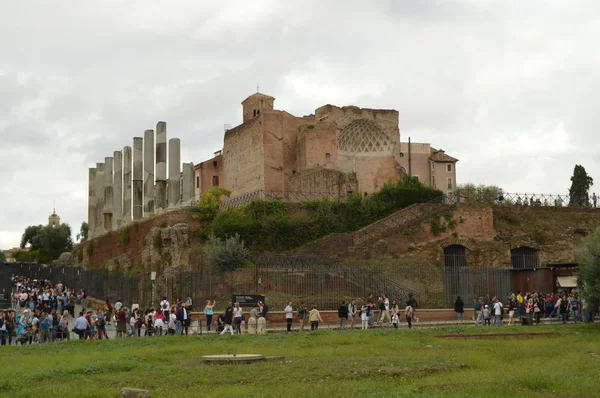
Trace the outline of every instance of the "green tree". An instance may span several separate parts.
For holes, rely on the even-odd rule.
[[[35,246],[36,243],[33,241],[43,227],[41,224],[36,226],[28,226],[25,230],[22,236],[20,247],[23,249],[29,244],[30,246],[30,250],[36,250],[40,247]]]
[[[498,199],[498,195],[500,188],[494,185],[489,185],[489,186],[481,184],[477,186],[471,183],[466,183],[458,186],[457,189],[458,192],[463,199],[468,202],[473,202],[494,203]]]
[[[209,264],[217,269],[224,271],[243,266],[248,253],[244,242],[238,234],[222,239],[217,238],[213,235],[211,235],[204,249],[208,264]]]
[[[587,173],[584,167],[580,165],[575,165],[574,171],[571,180],[572,184],[569,190],[569,206],[584,206],[589,205],[589,189],[593,184],[593,180]]]
[[[579,266],[578,283],[580,290],[580,294],[585,301],[589,309],[597,311],[600,305],[600,228],[597,228],[594,232],[585,239],[580,254]]]
[[[84,221],[85,222],[82,222],[80,229],[80,231],[77,236],[76,239],[80,242],[86,241],[88,238],[89,227],[88,223]]]
[[[0,250],[0,262],[4,262],[6,258],[5,255],[4,251],[2,250]]]
[[[30,226],[26,228],[21,240],[21,247],[24,248],[28,243],[30,246],[30,252],[35,257],[35,261],[42,262],[46,262],[57,259],[61,253],[71,251],[73,244],[71,234],[71,227],[67,224],[63,224],[56,226],[47,225],[45,226]]]
[[[196,213],[195,217],[199,219],[202,223],[202,230],[207,234],[210,232],[211,224],[218,213],[222,196],[229,197],[231,193],[230,191],[220,187],[213,187],[201,194],[199,202],[196,209]]]

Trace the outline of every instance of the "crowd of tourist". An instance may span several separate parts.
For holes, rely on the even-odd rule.
[[[554,318],[563,323],[592,322],[595,314],[588,307],[585,301],[579,298],[575,291],[544,294],[540,292],[526,292],[522,294],[520,290],[515,293],[511,291],[506,295],[505,306],[497,296],[488,301],[482,297],[474,301],[473,307],[476,325],[497,326],[503,326],[503,319],[507,316],[507,325],[513,325],[517,323],[530,325],[539,324],[543,318],[550,319]],[[454,304],[454,309],[457,314],[457,319],[461,322],[463,321],[464,303],[459,295]]]
[[[69,314],[74,315],[75,304],[82,301],[86,292],[82,289],[78,291],[68,288],[60,282],[53,286],[48,280],[37,280],[13,275],[12,282],[15,289],[12,295],[12,308],[4,312],[0,320],[0,345],[12,344],[13,340],[17,343],[25,343],[54,341],[58,340],[69,339]]]
[[[113,304],[108,298],[100,308],[87,309],[83,306],[86,294],[83,289],[75,290],[63,285],[60,281],[54,285],[49,280],[39,280],[13,275],[12,308],[5,311],[0,320],[0,341],[2,345],[9,344],[43,343],[71,339],[71,333],[84,340],[108,339],[107,326],[111,324],[117,338],[124,337],[159,336],[188,334],[191,326],[191,315],[192,301],[189,297],[185,300],[177,299],[171,304],[166,296],[154,307],[142,311],[136,304],[129,308],[119,299]],[[510,326],[517,323],[528,324],[539,324],[542,318],[554,318],[564,323],[570,322],[591,321],[594,315],[587,310],[585,301],[579,299],[575,292],[551,294],[508,292],[504,302],[498,297],[487,299],[481,297],[473,302],[475,325],[502,326],[505,320]],[[338,308],[339,330],[354,329],[358,319],[363,330],[375,325],[397,327],[405,321],[409,329],[414,321],[420,321],[416,316],[418,303],[412,293],[403,304],[384,295],[377,297],[370,295],[359,305],[356,300],[342,301]],[[216,302],[207,300],[204,306],[205,325],[199,319],[197,333],[205,327],[208,333],[214,325],[218,334],[241,334],[244,321],[250,324],[265,324],[269,307],[263,302],[258,302],[246,315],[239,303],[229,302],[222,313],[215,315]],[[296,320],[299,331],[304,331],[310,323],[310,331],[317,330],[323,319],[316,305],[309,306],[302,301],[296,306],[290,301],[283,310],[287,332],[291,332]],[[465,303],[459,295],[453,303],[458,322],[464,322]],[[78,303],[82,308],[75,317],[75,307]]]

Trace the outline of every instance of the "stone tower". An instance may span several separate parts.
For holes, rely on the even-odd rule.
[[[243,107],[243,123],[257,116],[264,110],[274,110],[274,102],[275,98],[258,92],[253,94],[248,97],[241,103]]]
[[[54,209],[52,214],[48,217],[48,222],[51,226],[55,227],[60,225],[60,218],[56,213],[55,209]]]

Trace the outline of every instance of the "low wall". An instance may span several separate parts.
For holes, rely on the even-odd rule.
[[[415,314],[419,321],[427,322],[448,321],[453,321],[457,319],[456,313],[451,309],[426,309],[420,310],[418,309]],[[269,311],[266,317],[267,323],[271,325],[286,325],[285,314],[283,311]],[[339,323],[339,319],[337,311],[326,311],[324,310],[319,312],[324,323],[331,324]],[[195,320],[200,319],[204,325],[206,317],[203,312],[191,312],[191,318]],[[471,309],[466,309],[463,317],[467,320],[474,319],[474,311]],[[379,310],[375,310],[374,320],[379,320]],[[244,319],[247,320],[249,311],[244,310]],[[296,313],[294,313],[294,322],[299,322],[299,319]],[[355,315],[355,322],[360,323],[360,318]],[[213,322],[216,322],[216,315],[213,318]],[[219,315],[218,311],[214,313]],[[404,321],[403,317],[400,318]]]
[[[415,313],[416,317],[421,321],[427,322],[446,321],[452,321],[457,319],[456,313],[451,309],[417,309]],[[269,311],[266,317],[267,323],[273,325],[286,325],[285,312],[281,311]],[[336,310],[321,310],[320,313],[324,323],[339,323],[339,318]],[[85,298],[85,307],[93,310],[104,307],[106,301],[91,297]],[[204,325],[206,318],[204,312],[194,312],[190,312],[191,320],[201,320]],[[464,316],[465,320],[474,320],[474,310],[470,309],[465,309]],[[244,319],[247,321],[250,309],[244,307]],[[379,310],[375,310],[374,320],[379,319]],[[212,321],[215,322],[220,311],[216,311]],[[296,313],[294,313],[294,322],[300,321]],[[356,316],[355,321],[360,323],[360,318]]]

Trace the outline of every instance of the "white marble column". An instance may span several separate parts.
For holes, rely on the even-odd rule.
[[[113,155],[114,161],[114,169],[113,192],[113,221],[112,226],[114,230],[121,226],[122,222],[123,204],[122,198],[123,194],[123,164],[122,159],[123,155],[121,151],[114,151]]]
[[[132,187],[132,148],[129,146],[125,146],[123,150],[123,196],[122,200],[123,206],[123,210],[122,223],[125,224],[129,223],[131,221]]]
[[[133,142],[133,170],[132,191],[133,205],[132,209],[133,213],[133,220],[140,220],[143,216],[143,163],[142,159],[143,155],[143,137],[134,137]]]
[[[105,231],[112,231],[113,215],[113,161],[114,161],[112,157],[105,157],[105,171],[104,175],[105,179],[104,186],[104,227]]]
[[[143,166],[144,170],[144,196],[143,200],[144,206],[144,217],[151,216],[154,212],[154,150],[155,152],[154,143],[154,130],[146,130],[144,134],[144,162]]]
[[[181,171],[180,169],[181,165],[180,160],[180,138],[173,138],[169,140],[169,145],[168,149],[169,153],[168,163],[169,161],[168,195],[168,204],[169,208],[175,208],[180,206],[180,175]]]
[[[161,210],[167,208],[167,139],[166,122],[158,122],[156,128],[156,181],[155,204],[156,210]]]
[[[194,174],[194,163],[183,163],[182,189],[182,205],[189,206],[195,197]]]

